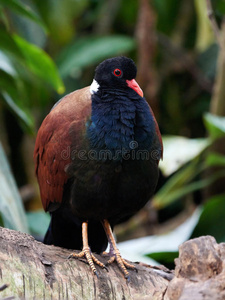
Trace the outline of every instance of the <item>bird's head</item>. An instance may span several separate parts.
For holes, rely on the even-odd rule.
[[[95,74],[93,82],[91,86],[91,93],[97,92],[99,88],[114,89],[127,89],[131,88],[143,98],[143,93],[137,82],[135,80],[137,69],[135,64],[132,59],[126,57],[120,56],[122,57],[117,57],[104,60],[103,62],[98,65],[95,71]]]

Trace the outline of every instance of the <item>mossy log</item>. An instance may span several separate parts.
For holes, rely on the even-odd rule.
[[[217,244],[214,238],[209,236],[203,237],[188,241],[181,245],[179,251],[179,257],[175,261],[176,264],[175,271],[170,271],[163,267],[153,267],[145,265],[141,263],[134,263],[138,272],[130,271],[130,282],[126,281],[115,263],[109,266],[107,271],[98,267],[97,268],[100,277],[93,275],[88,265],[81,261],[76,259],[66,259],[71,251],[61,248],[42,244],[29,235],[0,227],[0,299],[75,299],[80,300],[91,299],[140,300],[149,299],[153,300],[202,299],[225,299],[225,270],[224,266],[225,258],[225,244]],[[96,255],[100,260],[105,262],[107,257]]]

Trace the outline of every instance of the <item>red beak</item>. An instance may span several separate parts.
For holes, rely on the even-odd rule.
[[[143,92],[139,85],[138,84],[135,80],[136,79],[131,79],[133,80],[126,80],[126,82],[128,86],[129,87],[131,88],[142,97],[143,97]]]

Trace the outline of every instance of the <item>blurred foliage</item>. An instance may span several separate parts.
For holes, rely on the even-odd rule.
[[[165,222],[172,211],[174,217],[191,203],[195,205],[203,204],[203,211],[198,224],[193,232],[193,237],[202,234],[213,234],[220,241],[224,241],[222,216],[223,196],[204,194],[205,189],[224,175],[225,154],[210,149],[216,139],[225,137],[225,119],[210,114],[214,80],[217,73],[217,60],[219,49],[208,20],[205,1],[168,0],[136,1],[114,0],[105,1],[87,0],[48,0],[44,1],[34,0],[0,0],[0,139],[10,162],[12,170],[19,188],[29,186],[31,195],[25,204],[28,215],[29,228],[33,234],[42,236],[49,218],[42,212],[29,212],[34,209],[41,209],[40,199],[37,193],[38,188],[34,176],[33,165],[31,161],[35,132],[53,104],[63,95],[91,83],[96,65],[105,58],[120,55],[126,55],[132,58],[141,66],[140,48],[152,54],[149,61],[143,62],[148,66],[150,79],[144,90],[147,100],[152,106],[164,137],[165,157],[161,167],[163,179],[153,200],[153,206],[158,212],[160,222]],[[0,189],[0,223],[11,228],[16,228],[5,221],[12,202],[3,201],[4,194]],[[211,0],[219,29],[225,14],[225,2],[220,0]],[[141,26],[150,26],[155,36],[150,36],[151,42],[146,50],[146,44],[138,38]],[[145,6],[149,10],[148,19],[140,14],[147,9],[140,9]],[[7,164],[5,155],[1,154],[0,158]],[[212,167],[220,168],[207,172]],[[11,201],[22,201],[12,197]],[[139,74],[142,79],[147,74]],[[0,165],[0,173],[4,172]],[[207,217],[210,221],[207,225]]]
[[[200,175],[201,179],[196,181],[195,179],[210,166],[225,166],[225,154],[224,156],[217,153],[212,153],[208,151],[208,147],[218,138],[225,137],[225,117],[220,117],[208,113],[204,115],[205,125],[210,136],[203,139],[186,139],[184,144],[184,137],[182,140],[183,145],[180,145],[180,151],[178,147],[182,137],[173,137],[171,146],[168,143],[168,138],[164,140],[164,147],[168,146],[167,149],[170,155],[165,158],[165,162],[162,165],[161,169],[166,175],[170,175],[171,170],[175,173],[161,188],[155,196],[153,200],[153,205],[158,208],[164,207],[181,198],[195,191],[203,188],[211,184],[219,178],[225,176],[225,170],[221,170],[213,173],[205,178]],[[174,156],[177,150],[179,151],[178,155]]]
[[[15,181],[10,170],[4,151],[0,142],[0,214],[0,226],[4,226],[11,229],[18,230],[24,232],[28,232],[28,227],[24,210],[22,204],[21,198],[18,192]]]
[[[224,214],[225,208],[225,194],[221,194],[223,195],[218,195],[213,197],[204,205],[203,210],[198,223],[195,227],[192,234],[190,238],[192,238],[204,235],[211,235],[215,237],[218,243],[220,242],[224,242],[225,240],[225,234],[223,230],[220,229],[225,227],[225,222]]]
[[[82,69],[88,66],[104,59],[108,57],[118,55],[122,52],[126,52],[134,48],[134,41],[132,38],[124,36],[114,35],[115,36],[101,37],[91,37],[81,38],[77,40],[72,44],[65,48],[60,54],[57,59],[57,64],[62,78],[65,78],[71,74],[72,76],[75,72],[79,74]]]
[[[50,220],[50,215],[47,214],[42,211],[35,211],[31,212],[28,212],[26,216],[30,232],[36,237],[42,239],[44,235],[46,232],[46,228],[48,227]]]
[[[178,252],[157,252],[146,255],[156,261],[162,265],[163,265],[170,269],[174,269],[174,259],[178,257]]]
[[[183,199],[184,201],[186,196],[198,190],[202,190],[206,187],[215,182],[217,179],[225,177],[225,153],[223,155],[209,151],[211,144],[218,138],[225,138],[225,117],[220,117],[208,113],[204,115],[204,121],[210,137],[204,139],[206,140],[204,149],[201,144],[197,144],[200,151],[198,152],[191,152],[194,154],[191,160],[180,168],[180,166],[178,167],[178,171],[170,178],[168,180],[155,196],[153,200],[153,205],[159,209],[171,206],[177,201]],[[208,198],[206,203],[204,204],[197,225],[192,224],[190,239],[203,235],[211,235],[215,237],[218,242],[225,242],[225,237],[223,229],[225,225],[225,220],[224,216],[225,208],[225,193]],[[169,268],[174,268],[174,263],[173,261],[176,256],[177,252],[156,252],[146,255]],[[204,173],[210,166],[223,167],[216,170],[212,173],[204,177]],[[173,137],[173,152],[179,144],[180,136],[177,143]],[[190,144],[192,144],[193,140],[189,140]],[[169,166],[168,170],[171,170],[171,166]],[[175,167],[177,167],[176,160],[175,163]]]
[[[18,1],[6,1],[0,0],[1,17],[0,36],[1,40],[0,45],[0,53],[1,61],[0,66],[1,78],[0,82],[1,98],[8,109],[16,115],[28,131],[34,132],[34,120],[31,112],[32,102],[28,101],[34,97],[32,91],[38,88],[36,85],[36,81],[40,80],[41,84],[44,85],[48,84],[61,93],[64,91],[64,86],[56,68],[55,64],[48,54],[40,48],[26,41],[26,40],[15,33],[15,28],[10,25],[11,21],[10,16],[9,18],[10,13],[16,13],[40,24],[45,28],[44,24],[39,17],[28,8]]]

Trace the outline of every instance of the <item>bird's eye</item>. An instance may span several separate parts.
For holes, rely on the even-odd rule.
[[[121,70],[117,68],[117,69],[114,70],[113,73],[116,77],[121,77],[122,75],[122,71]]]

